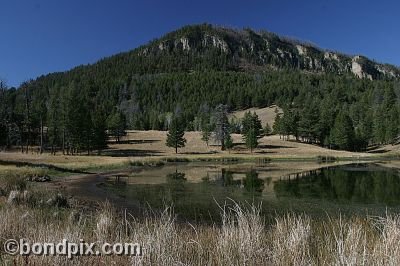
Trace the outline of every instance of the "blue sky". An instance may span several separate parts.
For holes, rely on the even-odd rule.
[[[77,65],[92,63],[104,57],[132,49],[164,34],[187,24],[208,23],[241,28],[248,27],[267,30],[314,43],[320,47],[339,51],[350,54],[362,54],[381,62],[400,65],[400,15],[400,5],[399,1],[317,0],[290,1],[286,0],[220,1],[216,0],[190,1],[177,0],[161,1],[149,0],[145,1],[123,0],[0,0],[0,77],[6,80],[10,86],[17,86],[23,81],[50,72],[67,70]]]

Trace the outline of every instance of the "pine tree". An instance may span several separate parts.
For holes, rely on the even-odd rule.
[[[4,123],[0,121],[0,146],[6,146],[7,142],[7,138],[8,136],[7,132],[7,128],[5,124]]]
[[[56,147],[59,145],[60,141],[60,126],[61,128],[60,121],[61,117],[60,116],[60,109],[61,107],[59,94],[57,88],[53,88],[50,93],[50,97],[47,106],[48,110],[47,111],[47,117],[48,133],[49,143],[51,147],[51,153],[55,155],[56,151]]]
[[[331,142],[338,148],[344,150],[353,150],[354,146],[353,146],[355,138],[354,134],[354,130],[352,122],[348,114],[343,111],[341,111],[336,118],[335,121],[334,127],[332,131]]]
[[[282,127],[283,129],[282,123],[282,119],[281,114],[277,114],[275,118],[275,120],[273,126],[273,130],[274,134],[278,134],[280,137],[280,139],[283,133]]]
[[[266,122],[266,124],[263,130],[263,134],[267,136],[271,134],[273,133],[271,132],[273,132],[271,127],[268,122],[267,124]]]
[[[206,124],[202,126],[202,130],[201,135],[202,135],[201,140],[205,142],[206,142],[207,147],[209,146],[209,142],[211,135],[211,126],[210,124]]]
[[[229,153],[230,151],[233,147],[234,145],[233,140],[230,134],[227,134],[225,138],[224,144],[226,149],[228,149]]]
[[[386,143],[394,143],[394,140],[398,137],[399,131],[399,115],[397,109],[394,107],[393,107],[388,114],[388,118],[386,120],[386,135],[385,137]]]
[[[120,142],[121,137],[126,135],[126,122],[125,115],[119,110],[115,108],[112,113],[108,116],[107,121],[107,127],[110,135],[114,137],[117,143],[121,143]]]
[[[92,147],[98,150],[98,154],[100,154],[102,149],[107,147],[107,135],[106,130],[107,128],[105,116],[105,111],[102,106],[97,106],[95,110],[91,115],[92,115],[93,130],[91,144]]]
[[[216,140],[220,143],[221,143],[221,150],[225,150],[225,140],[227,136],[229,133],[229,124],[227,114],[228,114],[228,110],[226,105],[219,104],[216,108],[214,114],[215,127],[214,132],[214,136]]]
[[[90,148],[93,126],[91,115],[89,109],[89,102],[88,97],[77,88],[73,87],[71,91],[71,94],[68,99],[67,123],[67,127],[70,145],[72,153],[81,151],[86,150],[90,153]]]
[[[305,103],[305,107],[300,114],[299,127],[299,135],[306,141],[310,143],[314,143],[316,140],[319,134],[318,133],[318,124],[319,112],[317,104],[314,100],[309,100]]]
[[[184,137],[185,131],[184,133],[184,128],[178,118],[174,117],[171,122],[167,136],[166,145],[169,147],[175,148],[175,152],[178,153],[178,148],[180,148],[184,147],[186,143],[186,139]]]
[[[242,135],[245,142],[247,148],[249,148],[253,153],[253,149],[255,149],[258,145],[258,139],[261,138],[262,128],[261,122],[258,116],[255,112],[252,114],[249,112],[245,114],[245,115],[242,122]]]
[[[4,81],[0,79],[0,146],[6,146],[8,141],[7,142],[8,138],[7,121],[7,107],[6,92],[7,88],[5,83]]]

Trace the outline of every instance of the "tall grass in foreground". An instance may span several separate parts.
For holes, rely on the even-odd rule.
[[[81,238],[88,242],[139,242],[144,249],[144,256],[135,258],[122,256],[98,257],[76,257],[72,260],[62,257],[12,257],[1,254],[0,262],[20,265],[26,263],[33,265],[364,265],[400,265],[400,215],[376,218],[325,219],[316,221],[304,215],[286,214],[269,223],[264,221],[257,206],[240,206],[236,204],[221,207],[221,224],[210,226],[183,224],[175,221],[173,211],[169,208],[158,214],[151,214],[139,220],[126,213],[119,214],[107,203],[98,210],[87,215],[78,209],[32,208],[22,204],[18,205],[5,204],[0,209],[0,241],[1,247],[5,240],[11,238],[15,239],[24,238],[34,242],[59,242],[65,238],[72,242],[78,242]]]

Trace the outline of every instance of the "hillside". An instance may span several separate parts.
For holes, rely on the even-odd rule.
[[[277,114],[282,114],[282,109],[275,105],[273,105],[268,107],[262,108],[251,108],[243,110],[236,111],[231,114],[229,118],[233,118],[237,120],[241,120],[244,116],[246,112],[256,113],[258,116],[260,120],[262,125],[266,126],[267,123],[270,127],[272,127],[275,121]]]
[[[203,60],[198,55],[209,57],[215,61],[205,67],[216,69],[253,70],[288,68],[319,73],[333,73],[338,74],[351,73],[360,78],[376,79],[383,78],[396,78],[400,76],[400,71],[397,67],[376,63],[363,56],[350,56],[316,47],[311,44],[288,38],[266,31],[255,31],[251,29],[235,29],[220,27],[205,24],[203,25],[188,26],[171,33],[135,51],[141,58],[175,55],[189,55],[197,60],[180,62],[179,69],[194,70],[202,67]],[[216,56],[225,61],[217,63],[215,59]]]
[[[45,76],[41,78],[56,80],[63,79],[70,75],[74,76],[84,72],[88,75],[111,75],[117,80],[121,81],[134,74],[168,73],[213,70],[218,71],[264,71],[282,69],[290,69],[316,73],[330,73],[341,75],[350,73],[359,78],[377,79],[396,78],[400,77],[400,71],[398,67],[391,65],[377,63],[361,55],[351,56],[340,53],[322,49],[308,43],[283,37],[267,31],[255,31],[251,29],[235,29],[215,26],[208,24],[186,26],[163,36],[131,51],[122,53],[103,59],[92,65],[80,66],[66,73],[56,73]]]
[[[184,27],[131,51],[103,59],[92,65],[80,66],[66,72],[49,74],[23,84],[18,89],[2,90],[0,94],[0,145],[17,145],[24,146],[39,145],[48,149],[67,148],[73,150],[93,149],[106,146],[106,132],[111,128],[110,124],[123,124],[127,129],[144,130],[167,130],[173,117],[178,117],[187,131],[200,130],[206,123],[212,123],[215,107],[221,104],[226,105],[229,113],[252,108],[262,109],[273,104],[279,106],[285,111],[276,130],[279,135],[296,135],[299,140],[320,145],[349,150],[364,150],[368,145],[390,143],[399,135],[399,101],[400,89],[398,85],[399,69],[393,66],[379,64],[360,56],[352,57],[318,48],[308,44],[278,36],[272,33],[248,29],[238,30],[204,24]],[[273,124],[272,116],[263,122]]]

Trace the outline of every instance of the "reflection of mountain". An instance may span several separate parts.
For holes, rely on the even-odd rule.
[[[314,198],[340,201],[345,202],[372,203],[382,203],[390,205],[396,204],[400,204],[400,178],[397,172],[382,168],[378,168],[370,166],[353,166],[351,167],[335,167],[322,169],[316,172],[310,172],[299,177],[284,179],[274,182],[274,190],[278,198],[279,197]]]

